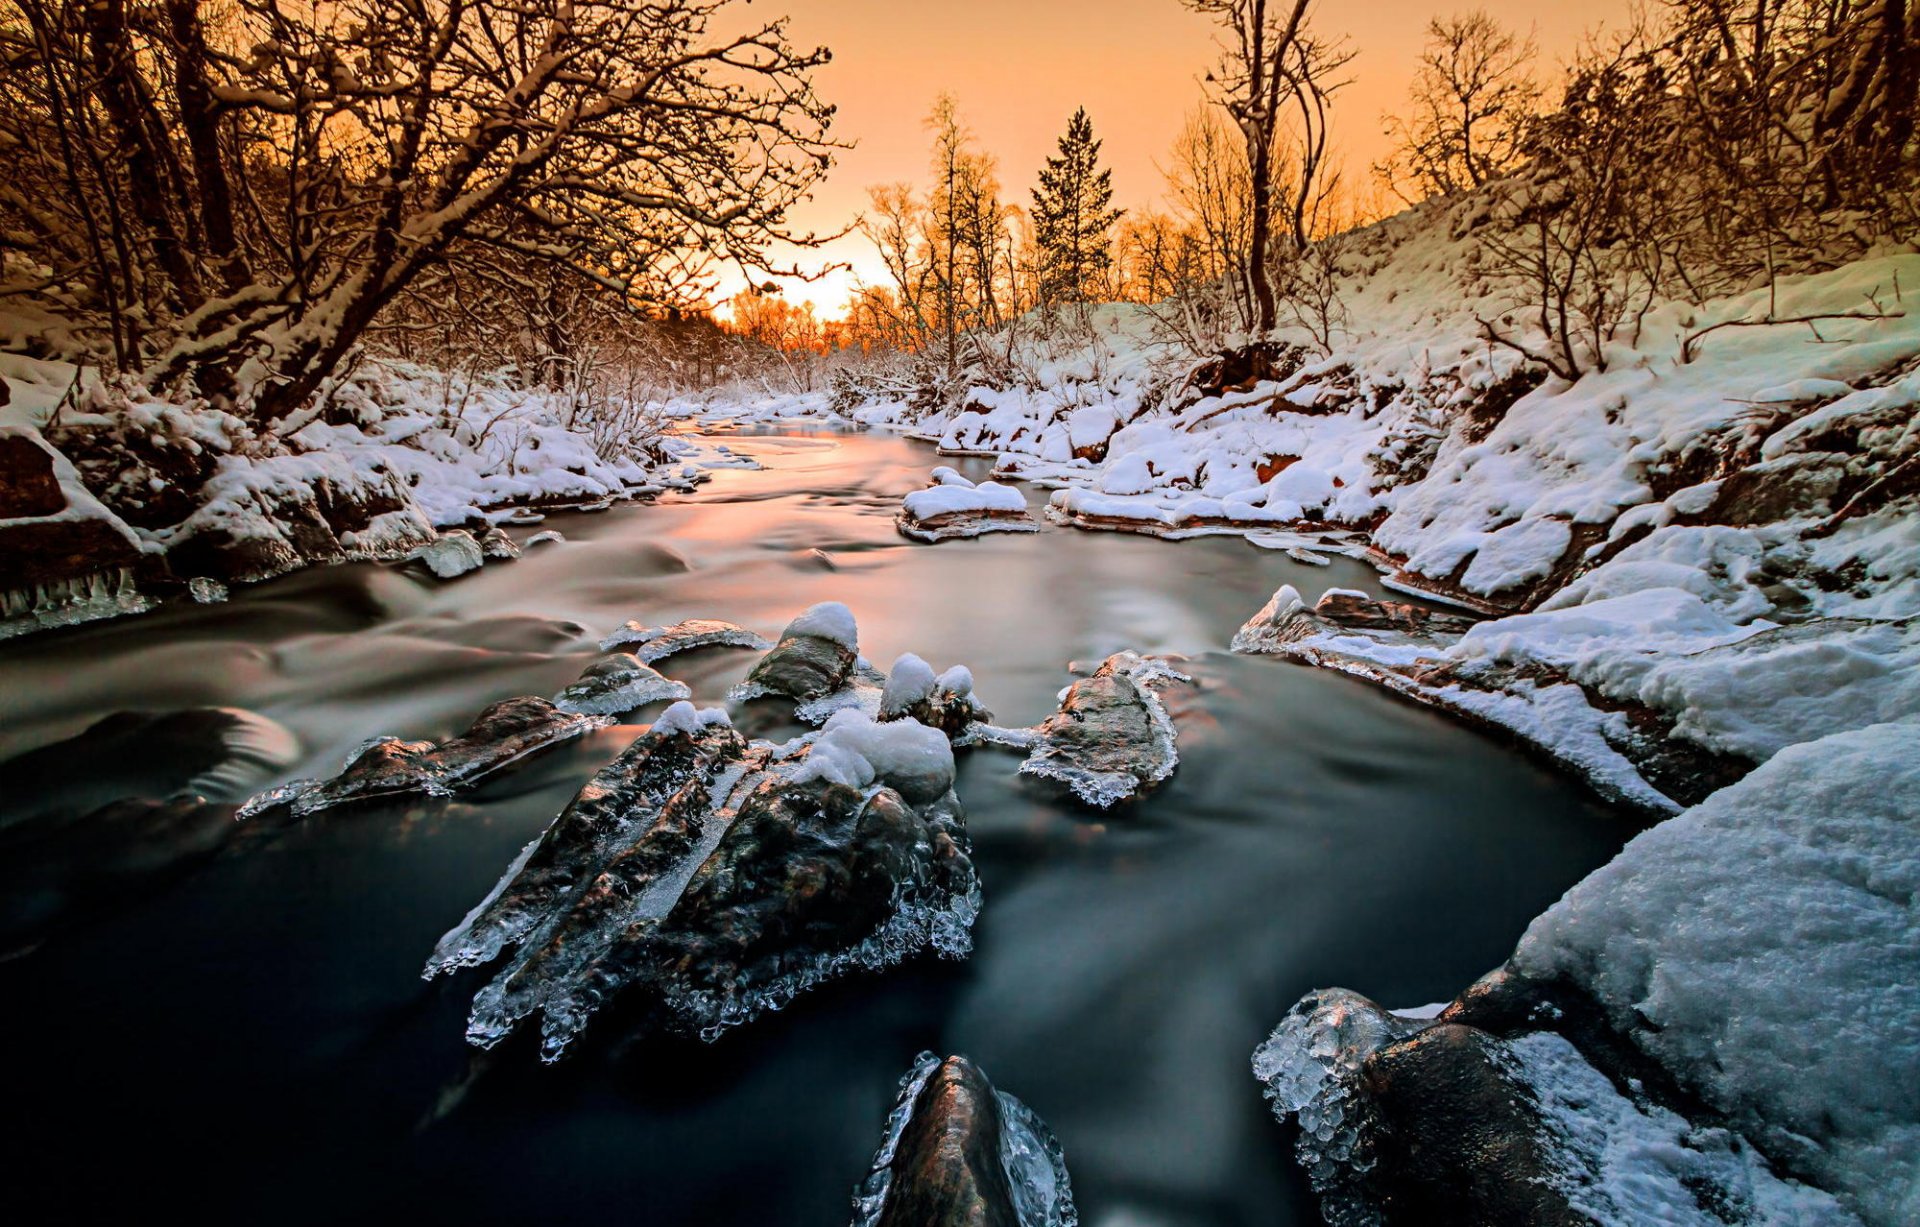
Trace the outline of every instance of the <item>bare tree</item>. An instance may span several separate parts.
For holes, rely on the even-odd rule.
[[[1606,347],[1623,324],[1648,309],[1656,289],[1647,252],[1659,249],[1662,219],[1648,216],[1644,176],[1657,173],[1643,157],[1657,137],[1666,107],[1657,83],[1660,72],[1642,30],[1635,26],[1607,43],[1594,39],[1575,61],[1561,108],[1537,124],[1532,149],[1538,160],[1533,174],[1511,186],[1497,223],[1482,230],[1479,248],[1490,272],[1515,290],[1516,316],[1480,323],[1487,340],[1519,352],[1568,382],[1606,366]]]
[[[1337,75],[1353,56],[1342,42],[1325,40],[1310,28],[1311,0],[1184,0],[1188,7],[1210,17],[1223,28],[1220,66],[1209,76],[1223,106],[1239,128],[1245,148],[1253,204],[1244,266],[1252,297],[1254,330],[1263,336],[1276,326],[1278,306],[1272,270],[1276,240],[1289,243],[1295,252],[1305,248],[1312,236],[1312,223],[1330,182],[1329,111],[1333,95],[1344,83]]]
[[[1387,133],[1395,142],[1394,154],[1377,170],[1409,200],[1452,194],[1509,174],[1524,160],[1526,124],[1538,108],[1540,90],[1531,73],[1537,50],[1534,39],[1506,29],[1484,10],[1432,19],[1409,93],[1410,115],[1388,118]]]
[[[430,6],[413,0],[240,0],[223,10],[169,0],[157,12],[115,0],[7,0],[16,17],[0,23],[0,145],[11,161],[12,190],[0,192],[0,233],[13,234],[0,293],[109,339],[114,362],[158,385],[182,380],[247,403],[266,421],[306,403],[388,307],[451,261],[495,253],[503,276],[532,265],[561,267],[636,309],[671,298],[683,272],[723,260],[764,269],[771,243],[793,237],[785,216],[830,166],[829,108],[815,97],[810,76],[828,54],[791,48],[781,21],[734,30],[734,0],[459,0]]]

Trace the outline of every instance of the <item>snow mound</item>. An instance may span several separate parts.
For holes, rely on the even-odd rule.
[[[880,784],[892,787],[911,803],[922,804],[940,797],[951,788],[955,771],[951,747],[944,734],[913,721],[878,723],[858,709],[847,709],[832,715],[806,757],[791,770],[790,777],[795,782],[821,780],[863,790]]]
[[[930,699],[938,682],[931,667],[918,655],[907,653],[897,659],[888,673],[887,682],[882,693],[879,710],[881,717],[896,717],[905,713],[910,707]]]
[[[1603,1003],[1614,1026],[1778,1160],[1837,1194],[1871,1223],[1907,1223],[1920,1200],[1920,845],[1913,826],[1920,804],[1920,722],[1879,724],[1782,750],[1745,780],[1636,838],[1616,859],[1584,880],[1531,926],[1512,965],[1531,977],[1571,977]]]
[[[851,610],[842,602],[822,602],[804,611],[789,624],[783,634],[783,638],[811,637],[837,642],[853,652],[858,650],[857,624]]]
[[[674,703],[654,721],[651,727],[653,732],[663,735],[681,735],[694,736],[704,729],[716,727],[731,727],[731,722],[726,710],[719,708],[696,709],[691,702],[683,700]]]

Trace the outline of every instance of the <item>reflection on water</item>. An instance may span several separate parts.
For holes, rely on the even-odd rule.
[[[902,651],[971,666],[1002,724],[1030,723],[1051,710],[1067,664],[1125,648],[1185,655],[1198,687],[1172,693],[1184,763],[1168,786],[1132,810],[1094,820],[1025,792],[1013,756],[968,754],[959,775],[987,900],[969,963],[924,963],[830,988],[712,1047],[674,1041],[621,1046],[615,1019],[601,1019],[578,1057],[550,1070],[517,1045],[474,1059],[460,1040],[474,975],[428,985],[417,977],[424,956],[591,772],[634,735],[620,727],[566,748],[462,801],[337,814],[237,846],[162,891],[130,898],[0,968],[9,1116],[28,1133],[8,1154],[13,1184],[81,1217],[179,1207],[208,1222],[430,1221],[842,1224],[901,1074],[921,1048],[965,1052],[1048,1121],[1063,1141],[1088,1227],[1309,1223],[1318,1219],[1247,1069],[1250,1051],[1295,997],[1337,983],[1404,1007],[1448,996],[1503,957],[1528,920],[1630,833],[1574,787],[1495,743],[1335,676],[1222,651],[1233,630],[1279,584],[1379,588],[1358,564],[1309,569],[1227,538],[1180,543],[1052,530],[923,548],[897,538],[890,516],[936,458],[896,438],[757,435],[729,441],[767,468],[723,472],[697,495],[599,516],[553,517],[569,541],[445,585],[404,568],[345,566],[285,577],[215,607],[187,607],[0,647],[0,757],[48,746],[117,711],[240,707],[285,727],[299,743],[286,775],[325,773],[368,735],[446,736],[496,698],[557,691],[594,657],[594,640],[622,621],[718,617],[771,633],[809,602],[844,599],[859,615],[863,652],[883,667]],[[713,650],[664,664],[709,703],[745,674],[754,654]],[[76,798],[92,764],[71,763]]]

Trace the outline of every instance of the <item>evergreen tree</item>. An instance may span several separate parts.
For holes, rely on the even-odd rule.
[[[1112,263],[1112,232],[1123,211],[1112,208],[1111,170],[1099,167],[1100,140],[1096,140],[1083,107],[1072,118],[1067,133],[1059,141],[1059,156],[1049,157],[1033,194],[1032,224],[1039,258],[1040,294],[1045,302],[1087,301],[1098,294]]]

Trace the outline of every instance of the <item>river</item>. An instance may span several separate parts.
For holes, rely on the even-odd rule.
[[[662,1040],[626,1046],[596,1027],[567,1061],[545,1068],[518,1042],[477,1058],[461,1039],[478,972],[425,984],[418,972],[435,939],[486,893],[516,852],[636,730],[612,727],[455,802],[330,813],[283,832],[241,840],[173,881],[119,896],[0,966],[10,1202],[58,1206],[62,1220],[183,1214],[200,1223],[422,1222],[839,1225],[879,1136],[898,1079],[921,1048],[967,1053],[1060,1136],[1087,1227],[1258,1227],[1318,1221],[1302,1177],[1247,1068],[1251,1050],[1303,991],[1337,983],[1401,1007],[1448,998],[1506,956],[1529,920],[1634,833],[1631,821],[1510,747],[1337,675],[1224,651],[1233,632],[1281,582],[1381,591],[1372,570],[1344,560],[1314,569],[1229,537],[1173,543],[1060,529],[925,547],[898,538],[890,517],[937,460],[928,447],[891,436],[746,433],[722,440],[766,467],[723,471],[696,493],[596,515],[552,516],[569,541],[445,584],[411,568],[347,565],[286,576],[211,607],[178,602],[151,615],[0,644],[0,757],[44,747],[114,712],[231,705],[269,716],[299,740],[293,775],[325,774],[369,735],[444,736],[507,695],[555,693],[593,659],[596,639],[626,619],[725,618],[771,634],[810,602],[841,599],[858,615],[863,653],[883,668],[901,651],[971,667],[999,724],[1030,724],[1051,711],[1068,666],[1125,648],[1184,656],[1197,686],[1170,692],[1183,762],[1170,784],[1132,808],[1103,818],[1031,794],[1017,779],[1017,756],[964,751],[958,775],[986,900],[972,958],[845,980],[712,1045]],[[160,791],[168,755],[69,756],[44,796],[0,800],[59,815],[109,791]],[[709,704],[746,673],[754,654],[713,650],[664,663]],[[755,734],[790,734],[778,711],[755,704],[738,721]]]

